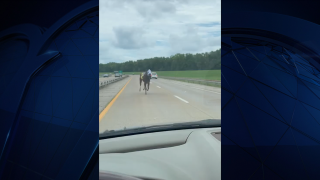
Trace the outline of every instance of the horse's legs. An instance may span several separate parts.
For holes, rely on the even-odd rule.
[[[144,85],[143,88],[144,86],[143,90],[145,90],[145,82],[143,80]]]
[[[144,90],[148,91],[147,90],[146,85],[146,82],[144,82]]]

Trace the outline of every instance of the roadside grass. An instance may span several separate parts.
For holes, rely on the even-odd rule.
[[[221,70],[198,70],[194,71],[157,71],[158,76],[161,77],[161,76],[174,77],[186,78],[197,79],[210,80],[214,80],[221,81]]]
[[[154,71],[152,72],[156,72],[161,79],[161,76],[166,77],[173,77],[188,78],[197,79],[208,80],[212,80],[221,81],[221,70],[196,70],[192,71]],[[132,74],[137,75],[141,73],[142,72],[123,72],[123,74],[127,74],[132,75]],[[99,76],[101,77],[105,74],[107,74],[107,72],[99,72]]]

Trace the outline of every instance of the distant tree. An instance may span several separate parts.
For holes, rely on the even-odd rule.
[[[221,49],[217,49],[219,50],[209,52],[193,54],[188,53],[186,54],[181,54],[179,53],[169,57],[156,57],[144,59],[133,61],[132,60],[121,63],[110,62],[106,64],[99,63],[99,72],[111,72],[121,70],[125,72],[134,72],[139,71],[137,72],[145,71],[149,68],[155,71],[166,71],[199,70],[208,70],[221,69]]]

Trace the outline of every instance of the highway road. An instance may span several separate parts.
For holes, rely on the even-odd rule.
[[[187,122],[209,119],[221,119],[221,89],[214,87],[194,84],[164,79],[151,79],[150,89],[146,96],[142,88],[140,93],[139,90],[139,76],[135,75],[120,81],[123,85],[116,96],[100,114],[100,124],[99,128],[100,134],[106,130],[114,130],[143,126],[172,123]]]

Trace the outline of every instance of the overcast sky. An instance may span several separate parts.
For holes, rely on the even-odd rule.
[[[214,51],[220,48],[221,30],[221,0],[100,0],[99,11],[99,21],[100,27],[99,31],[100,63],[117,62],[124,62],[130,60],[135,60],[156,57],[167,57],[179,53],[194,53]]]

